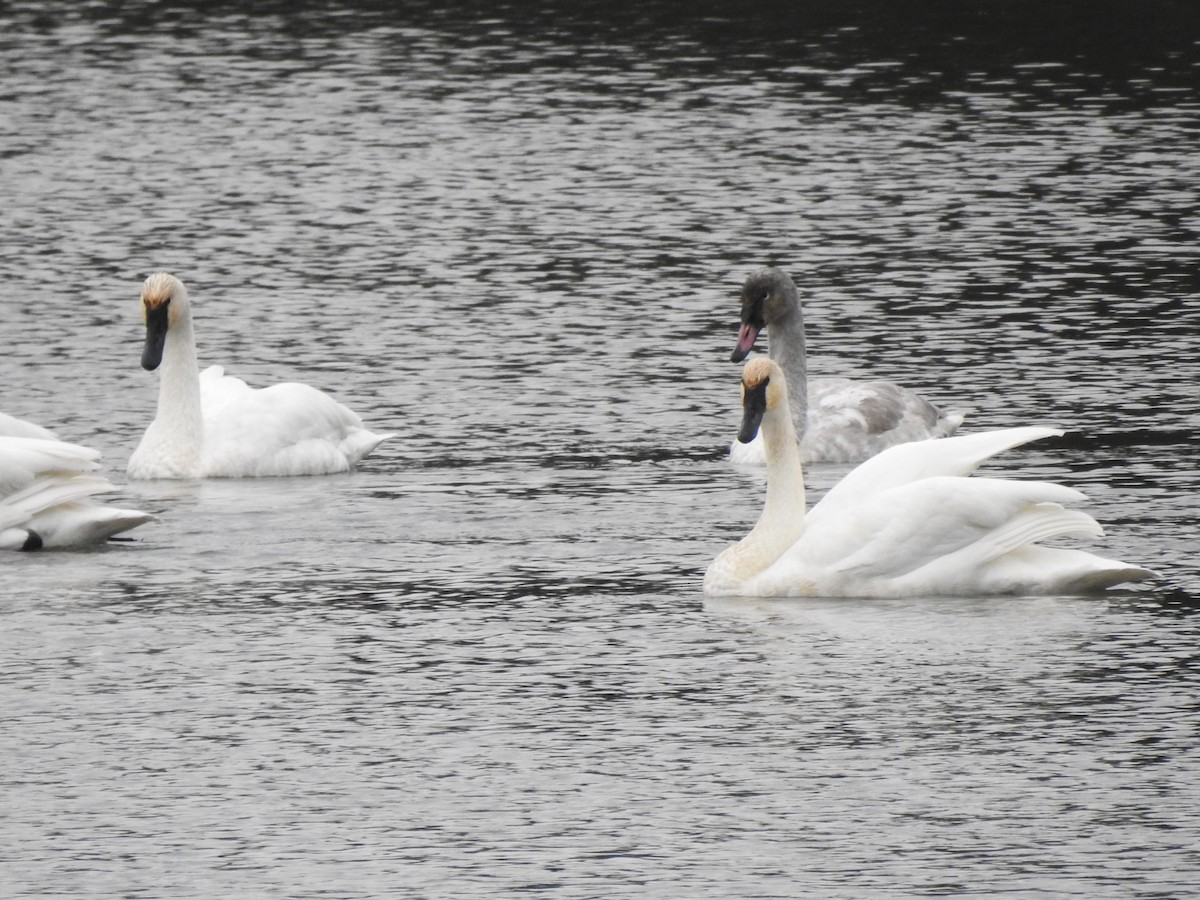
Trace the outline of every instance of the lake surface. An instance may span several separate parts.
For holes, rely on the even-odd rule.
[[[1152,2],[1124,18],[1034,4],[941,6],[905,16],[884,4],[642,4],[618,16],[607,3],[563,8],[263,4],[252,17],[231,6],[21,3],[0,7],[0,408],[102,449],[120,501],[161,515],[130,542],[91,551],[0,558],[0,883],[5,897],[1016,897],[1146,898],[1200,896],[1200,452],[1200,153],[1200,27],[1188,5]],[[965,429],[1054,423],[1070,434],[1006,454],[988,470],[1078,486],[1108,532],[1095,549],[1157,570],[1160,581],[1095,597],[705,602],[699,587],[705,565],[757,519],[763,483],[724,458],[738,421],[738,367],[730,364],[741,278],[768,262],[790,270],[804,293],[812,372],[893,379],[969,416]],[[392,437],[351,476],[127,485],[123,465],[152,416],[158,379],[140,369],[139,282],[165,268],[189,283],[201,356],[256,385],[294,378],[325,388]],[[807,473],[815,499],[845,471],[818,465]]]

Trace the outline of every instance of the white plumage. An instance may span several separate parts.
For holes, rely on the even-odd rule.
[[[128,475],[137,479],[316,475],[347,472],[388,436],[367,431],[358,415],[316,388],[291,382],[255,390],[217,366],[198,372],[190,303],[184,283],[166,272],[147,277],[140,297],[148,328],[142,363],[146,369],[162,368],[157,414],[128,462]]]
[[[1061,536],[1099,536],[1103,531],[1088,514],[1066,507],[1085,499],[1077,490],[1047,482],[969,477],[982,462],[1007,449],[1062,432],[1034,426],[901,444],[885,450],[853,469],[806,515],[802,467],[789,408],[785,375],[776,363],[760,357],[747,365],[743,373],[744,419],[739,439],[749,440],[760,427],[767,459],[768,489],[763,514],[748,536],[716,557],[705,575],[704,592],[716,596],[904,596],[1081,593],[1153,576],[1148,570],[1079,550],[1039,546],[1039,542]]]
[[[22,437],[39,438],[47,440],[58,440],[54,433],[36,424],[0,412],[0,437]]]
[[[108,480],[92,473],[99,468],[99,452],[90,448],[43,437],[0,436],[0,549],[23,550],[77,547],[97,543],[154,519],[153,515],[141,511],[105,506],[91,501],[92,496],[116,490]],[[45,430],[6,416],[5,431],[19,431],[13,421],[41,432]]]

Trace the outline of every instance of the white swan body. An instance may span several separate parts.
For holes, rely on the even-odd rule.
[[[843,378],[808,378],[802,306],[793,280],[779,268],[764,268],[749,275],[741,291],[741,327],[732,359],[738,363],[748,355],[763,327],[769,332],[768,356],[779,364],[788,379],[794,424],[799,435],[802,462],[858,462],[899,443],[948,436],[956,431],[965,417],[963,412],[943,412],[917,394],[894,383],[882,381],[858,382]],[[762,441],[757,438],[749,443],[733,442],[729,456],[734,464],[760,466],[767,464]]]
[[[768,460],[768,488],[765,509],[752,532],[717,557],[706,572],[703,591],[712,596],[852,596],[893,597],[939,595],[1060,594],[1088,592],[1153,576],[1148,570],[1079,550],[1038,546],[1040,541],[1064,535],[1097,536],[1103,532],[1089,515],[1065,507],[1084,498],[1078,491],[1054,483],[968,477],[984,460],[1022,443],[1062,433],[1051,428],[1025,427],[902,444],[882,451],[847,474],[806,516],[803,473],[782,370],[769,359],[758,358],[744,370],[745,412],[741,438],[748,440],[758,428],[758,415]]]
[[[183,283],[172,275],[160,273],[150,276],[143,285],[141,300],[147,323],[147,336],[142,365],[149,370],[161,366],[161,382],[156,416],[129,460],[127,474],[136,479],[318,475],[349,471],[387,436],[367,431],[358,415],[322,392],[306,384],[284,383],[256,390],[214,366],[198,371],[189,299]]]
[[[99,505],[90,500],[91,496],[116,490],[112,484],[100,476],[89,474],[98,468],[99,452],[89,448],[52,439],[0,436],[0,549],[21,550],[78,547],[96,543],[155,519],[146,512]]]

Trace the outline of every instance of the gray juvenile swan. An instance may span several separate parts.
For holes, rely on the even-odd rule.
[[[736,346],[730,358],[739,363],[750,353],[761,330],[768,330],[768,356],[782,368],[788,380],[793,420],[799,435],[801,457],[804,462],[855,462],[867,459],[887,447],[909,441],[953,435],[965,417],[961,412],[945,413],[910,390],[886,381],[859,382],[843,378],[808,378],[803,314],[797,287],[782,269],[767,267],[749,274],[741,290],[741,323]],[[765,465],[760,440],[747,445],[735,441],[731,448],[731,461],[744,465]]]
[[[1149,570],[1075,549],[1044,547],[1039,542],[1063,535],[1094,536],[1103,533],[1093,517],[1065,506],[1084,499],[1078,491],[1054,483],[968,476],[986,459],[1020,444],[1062,433],[1055,429],[1031,426],[900,444],[884,450],[852,470],[806,514],[804,478],[783,370],[768,358],[757,358],[743,367],[743,422],[738,441],[749,442],[761,428],[767,459],[767,494],[761,517],[748,535],[716,557],[706,572],[703,591],[710,596],[902,597],[940,595],[1069,594],[1097,591],[1116,584],[1153,577]]]

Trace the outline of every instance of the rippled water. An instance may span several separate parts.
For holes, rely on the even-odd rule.
[[[34,2],[0,7],[0,407],[102,449],[124,500],[162,514],[135,542],[92,552],[8,555],[0,615],[1,880],[6,896],[749,896],[1200,896],[1197,599],[1200,166],[1197,21],[1185,6],[1162,2],[1125,21],[1025,5],[905,18],[885,5],[645,5],[622,17],[606,6],[354,8],[128,6],[93,1],[69,11]],[[762,484],[723,458],[737,421],[737,367],[728,364],[741,277],[767,261],[787,267],[804,289],[814,372],[893,378],[969,415],[971,429],[1038,421],[1070,428],[1068,437],[1008,454],[1002,471],[1063,481],[1087,491],[1110,553],[1160,570],[1161,582],[1096,598],[704,603],[698,587],[705,564],[757,517]],[[350,477],[125,485],[122,467],[153,412],[156,380],[139,368],[138,283],[157,268],[178,273],[192,288],[201,356],[256,384],[295,377],[328,389],[394,438]],[[818,495],[842,470],[816,466],[808,475]]]

